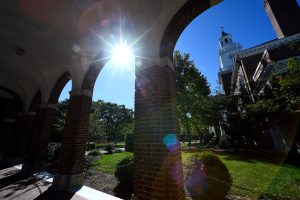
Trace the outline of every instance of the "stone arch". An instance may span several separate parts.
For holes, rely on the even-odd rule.
[[[31,173],[37,171],[42,165],[43,158],[47,148],[51,133],[56,106],[58,102],[59,97],[63,89],[68,82],[71,78],[70,72],[66,71],[59,77],[53,87],[48,100],[45,104],[38,104],[37,112],[36,115],[35,124],[33,127],[31,137],[31,141],[28,145],[26,159],[22,168],[22,171],[26,173]],[[33,100],[33,102],[36,107],[36,102],[35,104]]]
[[[83,81],[82,88],[84,90],[88,90],[92,92],[93,92],[94,86],[95,83],[98,76],[100,72],[104,66],[106,62],[106,60],[103,60],[104,54],[103,56],[103,52],[100,52],[95,58],[91,65],[90,66],[85,76]]]
[[[39,106],[42,102],[42,94],[40,90],[39,89],[33,98],[31,102],[30,106],[28,110],[30,112],[36,112],[38,110]]]
[[[0,90],[1,90],[9,94],[13,97],[16,102],[16,109],[19,113],[20,112],[23,110],[23,103],[20,97],[13,91],[5,87],[0,85]]]
[[[163,57],[167,56],[172,59],[174,49],[177,41],[181,34],[184,30],[189,24],[192,21],[198,16],[205,11],[211,7],[219,3],[224,0],[188,0],[178,11],[171,20],[166,29],[162,38],[160,48],[160,56]]]
[[[14,126],[15,121],[18,113],[22,112],[23,108],[23,104],[20,97],[13,91],[3,86],[0,86],[0,94],[2,90],[4,93],[4,98],[0,97],[0,111],[1,109],[0,116],[0,131],[1,135],[0,140],[0,153],[5,153],[8,147],[8,145]],[[8,95],[8,98],[5,97],[5,95]]]
[[[50,104],[56,104],[58,101],[60,95],[63,89],[68,82],[69,81],[71,80],[71,76],[69,72],[67,71],[65,72],[64,72],[56,82],[52,89],[51,93],[49,97],[48,102]]]

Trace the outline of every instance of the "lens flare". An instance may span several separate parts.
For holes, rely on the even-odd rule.
[[[168,134],[163,138],[163,142],[166,147],[170,150],[174,150],[173,149],[178,147],[179,146],[177,138],[175,134]]]
[[[130,63],[134,60],[134,55],[132,50],[125,44],[120,44],[115,46],[112,52],[112,61],[116,64],[120,66],[124,66],[129,64]]]

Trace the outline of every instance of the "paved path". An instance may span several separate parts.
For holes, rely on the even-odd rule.
[[[42,173],[37,174],[26,178],[21,176],[19,172],[20,172],[19,167],[12,167],[6,169],[0,170],[0,199],[7,200],[55,200],[88,200],[95,200],[93,199],[102,200],[120,200],[120,199],[106,194],[88,187],[84,186],[79,190],[75,191],[56,191],[51,188],[52,179],[50,174]]]

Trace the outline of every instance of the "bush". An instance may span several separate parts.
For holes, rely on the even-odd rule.
[[[45,157],[45,162],[48,163],[54,163],[52,164],[56,165],[58,164],[61,147],[61,144],[59,143],[49,143],[48,146],[46,153],[44,159]]]
[[[108,154],[112,154],[114,149],[114,145],[112,144],[108,144],[107,146],[106,144],[105,150],[106,150]]]
[[[129,156],[124,158],[117,163],[115,172],[115,176],[119,181],[122,184],[128,184],[132,185],[133,181],[133,156]]]
[[[93,150],[89,152],[88,155],[89,156],[101,156],[102,155],[100,151],[98,150]]]
[[[186,168],[186,187],[193,199],[198,200],[224,199],[229,191],[232,184],[232,179],[226,167],[222,162],[216,155],[211,152],[200,152],[202,153],[197,153],[191,156],[188,160]]]
[[[90,142],[88,143],[86,149],[87,147],[87,151],[90,151],[96,149],[96,146],[94,142]]]
[[[127,134],[126,136],[125,143],[125,148],[127,152],[133,152],[134,148],[133,136],[132,132],[131,134]]]

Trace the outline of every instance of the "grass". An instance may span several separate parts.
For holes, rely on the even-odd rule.
[[[218,155],[219,157],[224,163],[228,169],[233,179],[233,185],[231,188],[230,194],[235,196],[246,197],[250,199],[258,199],[259,195],[265,194],[270,196],[274,196],[282,198],[300,199],[300,169],[289,165],[278,165],[267,162],[260,161],[252,159],[250,160],[237,157],[232,157],[224,154],[222,155]],[[182,153],[183,162],[185,162],[192,153]]]
[[[245,197],[255,200],[262,194],[283,198],[300,199],[300,169],[289,165],[278,165],[254,159],[244,159],[243,157],[228,155],[230,154],[220,154],[219,157],[224,163],[228,169],[233,179],[233,185],[229,194],[236,196]],[[92,163],[91,167],[97,170],[112,173],[114,173],[117,162],[123,158],[133,154],[132,153],[124,153],[117,153],[109,155],[103,155],[100,160],[98,160]],[[187,153],[182,152],[182,158],[184,164],[188,158],[193,153]]]
[[[122,153],[106,154],[102,156],[101,157],[100,159],[91,163],[90,167],[96,170],[110,173],[114,173],[116,166],[117,163],[122,159],[128,156],[133,155],[133,153],[125,152]]]

